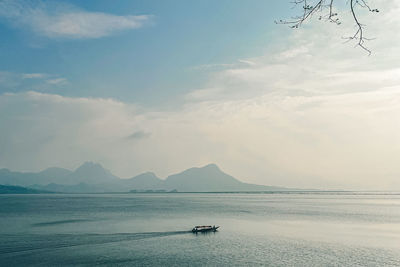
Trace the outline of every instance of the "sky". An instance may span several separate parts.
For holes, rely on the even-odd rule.
[[[85,161],[96,161],[120,177],[129,178],[146,171],[152,171],[162,178],[191,167],[215,163],[224,171],[245,182],[280,186],[329,189],[400,190],[400,50],[400,4],[394,0],[370,1],[371,5],[381,11],[377,14],[358,9],[359,18],[366,24],[365,33],[371,40],[366,44],[372,52],[371,56],[351,42],[344,42],[343,37],[351,36],[355,29],[346,2],[336,8],[343,23],[339,26],[314,18],[298,29],[275,24],[275,20],[289,18],[300,11],[287,1],[240,0],[202,1],[105,1],[40,1],[0,0],[0,167],[18,171],[38,171],[53,166],[75,169]]]

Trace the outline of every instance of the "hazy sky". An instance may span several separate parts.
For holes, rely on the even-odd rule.
[[[288,1],[242,0],[200,1],[12,1],[0,1],[0,167],[23,171],[36,171],[52,166],[75,168],[85,161],[97,161],[120,177],[130,177],[149,170],[163,177],[190,167],[215,163],[228,173],[243,181],[261,184],[317,188],[370,189],[400,190],[400,24],[400,2],[393,0],[369,2],[381,11],[377,14],[360,11],[360,18],[366,25],[367,37],[376,38],[366,44],[373,52],[371,56],[349,43],[344,44],[342,37],[355,33],[348,9],[340,10],[343,25],[338,26],[315,19],[297,30],[274,24],[274,20],[289,17],[294,11]]]

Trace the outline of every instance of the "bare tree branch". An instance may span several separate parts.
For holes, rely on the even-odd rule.
[[[296,16],[289,20],[283,20],[275,21],[275,23],[280,24],[286,24],[293,28],[298,28],[306,21],[318,13],[318,20],[324,20],[339,25],[342,23],[338,17],[338,13],[334,12],[334,0],[317,0],[313,1],[307,0],[295,0],[292,2],[294,5],[294,7],[301,5],[302,11],[301,15]],[[372,9],[367,2],[367,0],[350,0],[350,11],[357,30],[356,30],[354,34],[348,37],[344,38],[348,41],[356,41],[356,45],[366,51],[370,56],[371,52],[365,45],[365,41],[373,40],[365,37],[364,33],[364,29],[365,25],[360,22],[357,12],[357,7],[364,8],[371,12],[379,13],[379,9]]]

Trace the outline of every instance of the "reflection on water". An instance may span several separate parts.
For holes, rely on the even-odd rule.
[[[76,195],[0,195],[0,262],[2,266],[43,265],[149,265],[231,265],[324,266],[329,265],[400,266],[400,196],[394,193],[303,192],[284,194],[154,194]],[[194,235],[190,230],[196,225],[215,225],[222,226],[219,232]]]

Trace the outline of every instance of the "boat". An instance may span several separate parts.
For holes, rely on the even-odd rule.
[[[216,232],[217,230],[220,226],[215,226],[215,225],[213,226],[195,226],[192,230],[193,233],[204,232]]]

